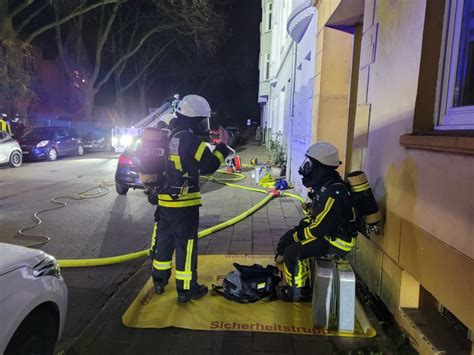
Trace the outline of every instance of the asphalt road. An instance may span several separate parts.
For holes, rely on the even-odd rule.
[[[41,214],[42,224],[26,233],[48,235],[51,239],[48,243],[38,247],[60,259],[77,259],[102,257],[118,255],[146,249],[149,245],[153,223],[153,206],[149,205],[143,192],[139,190],[130,190],[126,196],[120,196],[116,192],[112,185],[111,190],[105,197],[83,200],[62,199],[69,204],[63,208]],[[53,206],[49,201],[53,196],[70,196],[97,186],[98,181],[113,181],[118,158],[118,153],[92,153],[79,157],[61,158],[54,162],[37,162],[25,163],[18,169],[0,166],[0,241],[23,245],[36,242],[38,238],[18,237],[17,230],[32,224],[34,212]],[[90,321],[109,298],[128,277],[142,264],[143,260],[103,267],[72,269],[62,269],[69,291],[69,302],[65,333],[58,349],[66,347]]]

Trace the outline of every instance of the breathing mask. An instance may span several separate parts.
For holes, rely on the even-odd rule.
[[[309,176],[312,172],[314,168],[314,164],[315,165],[312,159],[306,156],[305,159],[301,165],[298,170],[298,173],[304,177]]]

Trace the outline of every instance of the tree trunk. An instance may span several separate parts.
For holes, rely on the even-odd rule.
[[[139,89],[139,107],[140,119],[145,117],[148,113],[146,95],[146,81],[141,79],[138,83]]]
[[[12,19],[8,10],[9,5],[7,1],[0,1],[0,40],[9,40],[13,41],[16,37],[16,34],[13,28],[12,21]]]
[[[116,91],[116,96],[115,107],[119,117],[119,123],[127,125],[126,119],[128,114],[126,107],[123,93],[120,91]]]
[[[93,122],[94,120],[94,115],[93,117],[94,110],[94,106],[95,92],[94,88],[90,87],[86,87],[83,91],[84,95],[84,101],[83,108],[84,116],[84,120],[88,122]]]

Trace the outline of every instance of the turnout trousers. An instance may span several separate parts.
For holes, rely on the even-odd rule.
[[[316,257],[316,258],[325,256],[329,254],[341,257],[348,253],[332,246],[325,238],[320,237],[318,238],[313,238],[300,241],[293,240],[288,242],[289,245],[284,249],[284,277],[287,284],[291,289],[293,294],[297,296],[300,292],[300,289],[310,287],[309,277],[310,275],[309,258]],[[283,237],[292,238],[292,233],[288,233]]]
[[[173,253],[175,252],[175,272],[177,291],[181,293],[189,291],[197,286],[197,258],[198,254],[197,241],[197,237],[199,221],[199,206],[175,208],[158,207],[155,216],[155,225],[153,233],[151,251],[153,256],[152,275],[155,285],[166,285],[171,275]]]

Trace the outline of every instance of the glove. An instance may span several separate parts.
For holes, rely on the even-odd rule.
[[[298,229],[294,228],[285,233],[280,239],[277,245],[276,257],[279,255],[283,255],[287,247],[288,247],[294,243],[295,243],[295,241],[293,237],[293,234],[298,231],[296,230]]]
[[[148,200],[149,203],[155,206],[158,205],[158,191],[155,189],[150,189],[147,194]]]
[[[225,144],[223,143],[218,143],[220,144],[216,145],[215,150],[216,151],[220,152],[224,158],[224,160],[234,155],[235,153],[235,151]]]

